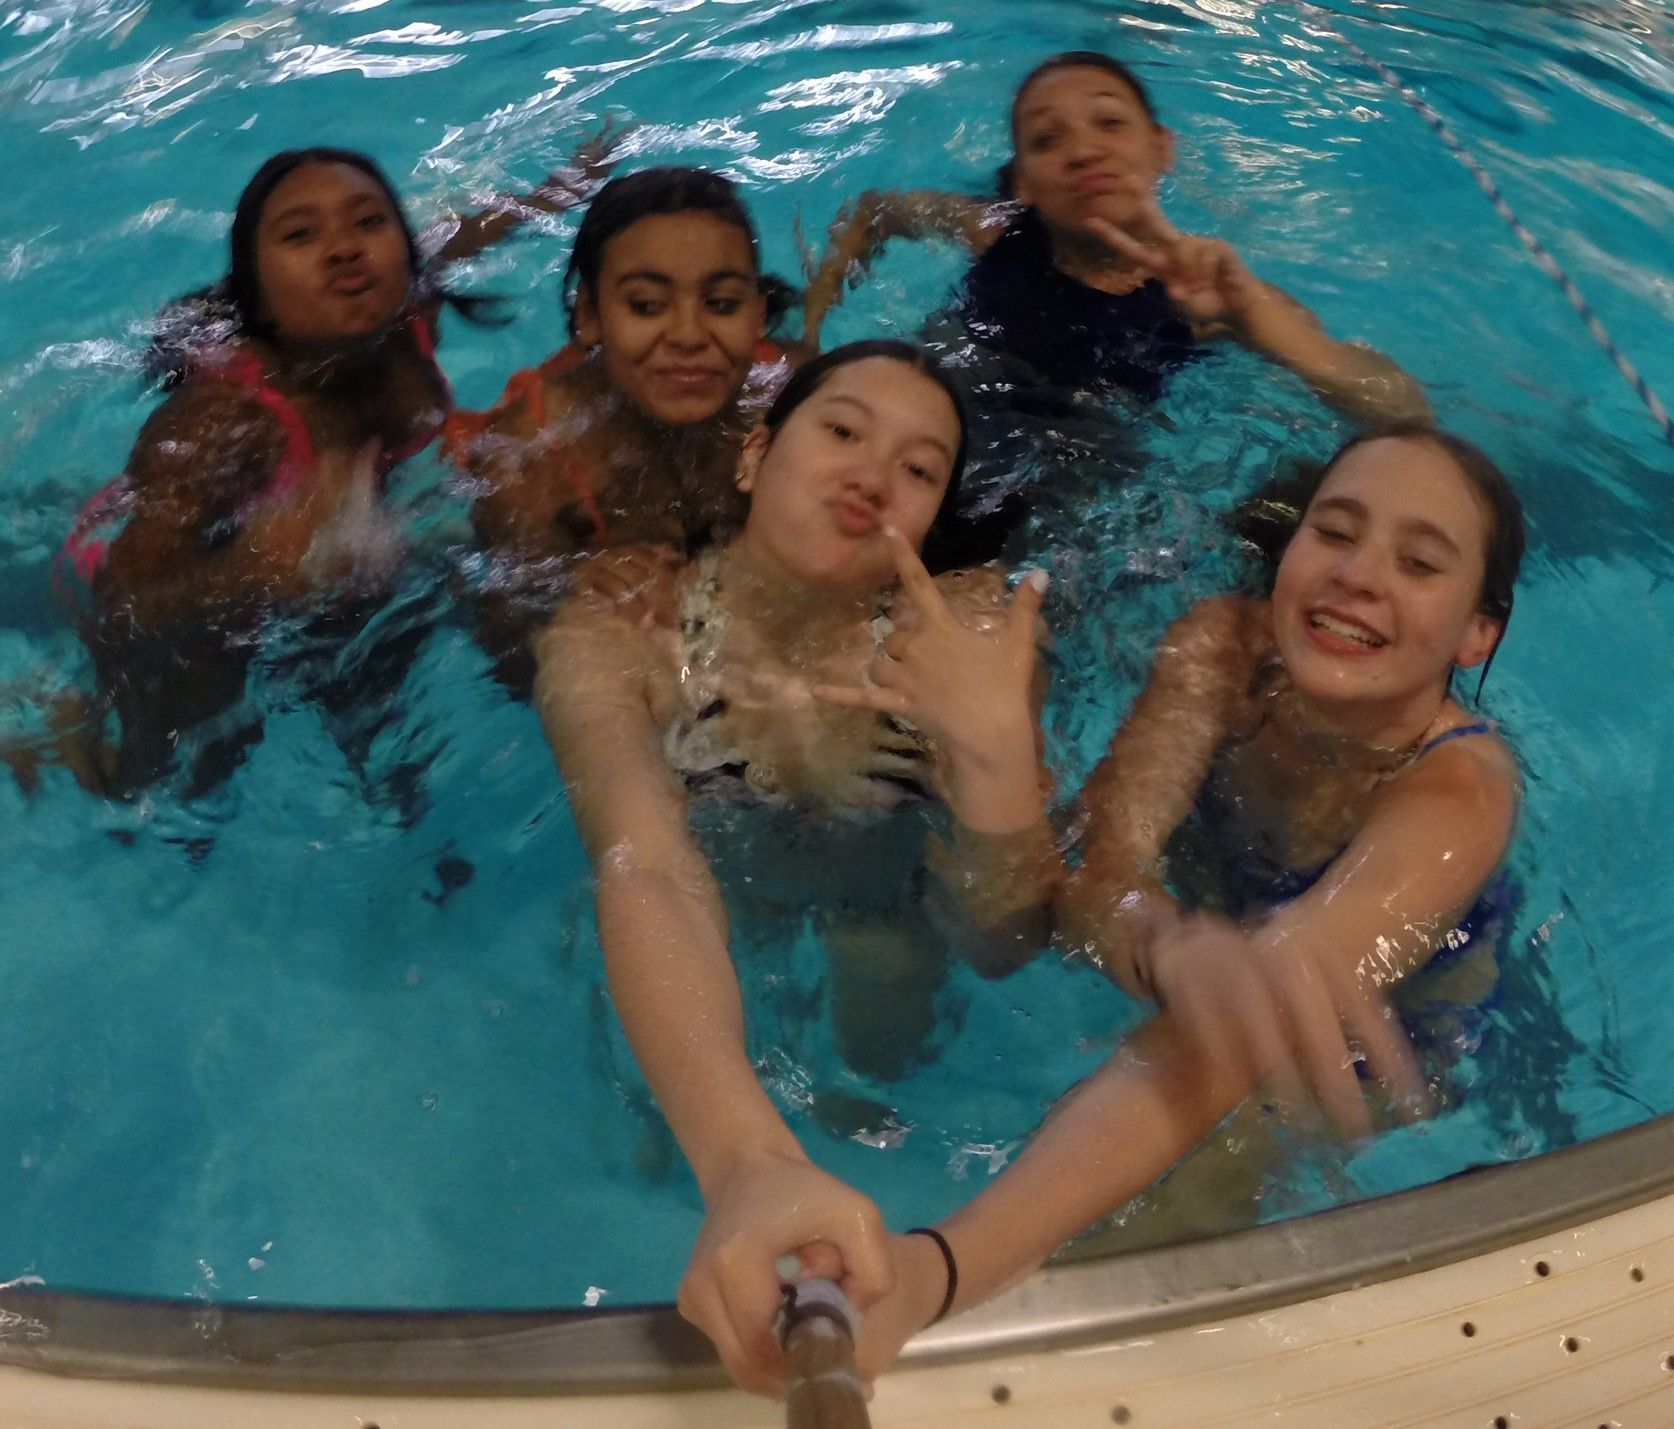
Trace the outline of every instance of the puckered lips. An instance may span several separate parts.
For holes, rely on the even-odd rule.
[[[1334,655],[1365,656],[1374,654],[1389,645],[1389,638],[1370,624],[1341,610],[1323,606],[1315,606],[1305,612],[1304,624],[1309,640],[1323,650]]]
[[[857,538],[868,537],[877,533],[882,526],[882,517],[876,508],[868,503],[840,496],[829,503],[838,529],[844,535]]]
[[[364,265],[354,264],[341,269],[332,274],[327,284],[329,291],[338,296],[352,299],[364,296],[379,286],[379,279],[372,269]]]

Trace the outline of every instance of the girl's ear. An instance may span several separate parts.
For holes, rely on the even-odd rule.
[[[1460,668],[1471,668],[1481,664],[1493,654],[1503,634],[1504,622],[1478,612],[1473,615],[1454,658],[1454,664]]]
[[[741,492],[748,494],[753,491],[757,473],[764,455],[771,441],[771,432],[764,426],[758,425],[752,430],[743,446],[735,474],[735,484]]]
[[[1153,124],[1151,139],[1154,166],[1159,177],[1169,172],[1174,165],[1176,154],[1175,138],[1171,130],[1160,124]]]
[[[577,290],[574,309],[576,338],[586,349],[598,346],[602,340],[602,334],[597,305],[591,289],[583,284]]]

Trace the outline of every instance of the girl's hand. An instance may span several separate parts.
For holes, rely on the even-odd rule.
[[[1152,193],[1136,184],[1131,194],[1135,216],[1124,226],[1097,215],[1086,220],[1089,230],[1118,253],[1164,283],[1171,300],[1193,324],[1240,326],[1267,294],[1266,285],[1251,274],[1232,245],[1222,240],[1182,233],[1163,214]]]
[[[748,1391],[780,1398],[786,1393],[783,1357],[774,1333],[781,1300],[778,1258],[796,1252],[810,1272],[836,1279],[856,1310],[864,1310],[893,1289],[894,1270],[881,1217],[873,1202],[801,1157],[775,1152],[746,1153],[714,1184],[705,1186],[706,1216],[677,1297],[680,1313],[708,1335],[736,1384]]]
[[[1421,1106],[1425,1095],[1415,1056],[1387,1000],[1359,971],[1331,958],[1310,956],[1295,938],[1271,945],[1215,914],[1158,915],[1142,965],[1156,998],[1206,1056],[1249,1085],[1272,1077],[1285,1100],[1297,1100],[1303,1079],[1333,1124],[1347,1136],[1369,1135],[1371,1126],[1351,1038],[1367,1064],[1403,1105]]]
[[[886,530],[911,614],[910,629],[898,629],[884,642],[884,656],[869,667],[870,687],[816,685],[815,697],[833,705],[872,710],[910,721],[939,745],[954,763],[986,770],[1017,760],[1020,749],[1032,768],[1034,748],[1030,695],[1038,654],[1039,615],[1048,581],[1044,571],[1032,571],[1018,588],[1008,608],[977,628],[956,614],[906,538],[892,528]]]

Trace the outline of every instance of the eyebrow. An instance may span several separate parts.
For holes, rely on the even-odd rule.
[[[1463,553],[1453,539],[1437,525],[1421,518],[1406,518],[1397,523],[1402,534],[1433,539],[1456,556],[1462,557]],[[1347,497],[1328,497],[1314,503],[1313,510],[1337,511],[1365,520],[1369,514],[1363,502]]]
[[[264,225],[277,225],[300,218],[312,218],[320,212],[323,205],[311,202],[293,204],[264,218]],[[353,196],[340,206],[343,210],[351,210],[369,204],[382,208],[387,206],[378,194],[365,192]]]
[[[1054,106],[1050,100],[1027,107],[1019,111],[1018,116],[1019,124],[1051,111]],[[1125,97],[1121,88],[1114,86],[1110,89],[1095,91],[1086,97],[1090,99],[1107,98],[1115,98],[1120,99]]]
[[[841,393],[833,393],[822,399],[825,405],[836,403],[846,403],[857,408],[866,415],[875,419],[877,414],[872,406],[860,398]],[[949,445],[940,438],[928,433],[915,434],[910,440],[923,442],[934,447],[952,462],[953,452]]]
[[[615,282],[618,287],[633,281],[646,281],[671,286],[676,282],[670,274],[647,268],[640,268],[619,275]],[[755,275],[736,270],[719,270],[703,276],[702,283],[707,286],[726,281],[736,281],[748,284],[756,280]]]

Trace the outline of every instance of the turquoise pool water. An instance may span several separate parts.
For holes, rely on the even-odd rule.
[[[798,230],[817,239],[841,200],[871,185],[983,188],[1005,153],[1005,102],[1035,59],[1065,47],[1112,49],[1138,64],[1181,143],[1165,202],[1180,224],[1224,235],[1340,332],[1387,349],[1428,384],[1444,421],[1487,446],[1521,480],[1535,536],[1513,626],[1487,695],[1526,759],[1530,798],[1513,865],[1524,894],[1490,1043],[1459,1075],[1468,1095],[1441,1119],[1358,1148],[1310,1151],[1262,1207],[1276,1216],[1545,1150],[1674,1109],[1667,952],[1674,778],[1663,730],[1673,689],[1670,449],[1557,292],[1416,114],[1300,8],[1242,0],[962,4],[605,0],[601,3],[0,3],[0,143],[9,179],[0,257],[0,733],[30,728],[44,694],[88,679],[75,632],[49,595],[49,560],[80,501],[119,467],[149,405],[136,371],[150,317],[163,301],[219,273],[230,205],[255,164],[279,147],[327,141],[370,150],[391,171],[418,221],[536,181],[610,112],[634,117],[633,160],[716,164],[746,184],[771,267],[795,274]],[[603,994],[585,867],[535,718],[503,697],[462,625],[443,617],[428,638],[378,760],[423,762],[427,805],[410,824],[364,792],[313,711],[278,674],[261,685],[268,738],[223,794],[200,803],[101,804],[56,774],[32,801],[0,779],[0,1279],[35,1275],[60,1288],[290,1303],[480,1307],[627,1303],[670,1296],[699,1215],[694,1186],[646,1103]],[[1674,40],[1665,3],[1337,5],[1348,33],[1428,95],[1578,281],[1655,388],[1673,391]],[[1164,621],[1237,565],[1218,517],[1287,454],[1327,450],[1339,431],[1293,384],[1235,356],[1186,373],[1140,427],[1113,409],[992,420],[988,435],[1072,494],[1045,507],[1030,538],[1059,575],[1051,754],[1070,789],[1102,749]],[[815,1157],[878,1196],[896,1225],[930,1220],[999,1168],[1053,1098],[1104,1056],[1134,1013],[1117,994],[1046,960],[1003,986],[955,979],[933,1061],[890,1087],[842,1072],[819,1009],[820,955],[795,906],[746,920],[745,972],[767,1073]],[[574,221],[561,218],[481,259],[470,284],[517,300],[509,329],[449,329],[442,356],[467,405],[558,344],[558,280]],[[949,249],[893,250],[827,326],[827,340],[917,329],[961,271]],[[411,606],[445,605],[460,503],[424,458],[400,482],[425,548],[403,591]],[[855,1141],[839,1094],[888,1103]],[[450,892],[436,872],[439,859],[469,859],[476,876]]]

